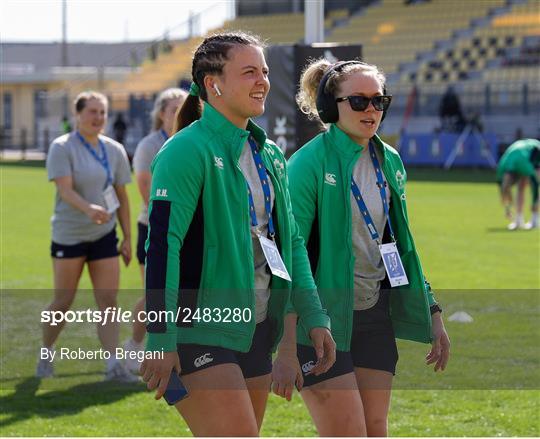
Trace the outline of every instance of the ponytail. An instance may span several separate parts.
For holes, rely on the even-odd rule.
[[[316,103],[318,87],[326,70],[332,65],[328,60],[321,58],[322,59],[313,60],[303,71],[300,80],[300,89],[296,96],[296,101],[301,112],[307,115],[309,120],[319,119]]]
[[[194,96],[189,94],[182,105],[177,110],[175,117],[175,121],[173,127],[173,133],[176,133],[182,129],[188,126],[192,123],[200,118],[202,113],[201,103],[198,96]]]

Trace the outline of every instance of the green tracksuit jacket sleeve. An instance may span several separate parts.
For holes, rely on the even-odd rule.
[[[198,161],[197,150],[186,142],[174,142],[173,138],[157,155],[152,164],[152,182],[149,203],[149,232],[145,247],[147,253],[145,277],[147,312],[154,311],[158,312],[164,309],[168,312],[167,319],[161,317],[158,322],[150,322],[147,326],[148,337],[147,342],[147,350],[176,351],[177,335],[176,319],[173,317],[177,311],[180,277],[180,249],[194,213],[202,186],[203,178],[203,167]]]
[[[304,240],[302,236],[309,236],[301,229],[305,227],[304,222],[299,222],[297,217],[293,213],[291,202],[291,197],[288,187],[286,193],[286,197],[291,227],[292,249],[292,260],[293,270],[291,300],[287,308],[287,313],[295,312],[295,310],[303,310],[299,315],[299,322],[307,334],[313,327],[325,327],[330,329],[330,320],[328,316],[325,312],[321,313],[321,303],[317,292],[317,288],[314,281]],[[311,228],[311,221],[309,225]]]
[[[299,236],[302,240],[304,249],[311,232],[312,223],[314,219],[317,206],[317,202],[316,179],[315,175],[310,168],[304,167],[301,172],[293,172],[288,174],[289,189],[292,207],[291,208]],[[288,313],[295,313],[296,311],[292,303],[289,303],[287,310]],[[308,268],[311,276],[311,270],[306,250],[306,259],[308,263]]]

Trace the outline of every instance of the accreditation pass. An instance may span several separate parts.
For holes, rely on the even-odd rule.
[[[105,206],[108,213],[111,214],[115,212],[120,206],[120,203],[117,196],[115,191],[112,185],[110,185],[104,190],[103,194],[105,202]]]
[[[379,247],[383,261],[392,288],[395,287],[409,284],[398,250],[395,242],[388,243],[379,245]]]
[[[277,276],[288,281],[292,281],[291,280],[290,276],[277,248],[276,243],[260,234],[257,234],[258,238],[267,261],[272,273]]]

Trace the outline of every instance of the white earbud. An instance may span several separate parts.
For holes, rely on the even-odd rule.
[[[216,96],[221,96],[222,94],[218,86],[214,82],[213,87],[216,93]]]

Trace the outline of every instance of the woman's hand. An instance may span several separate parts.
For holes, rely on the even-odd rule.
[[[317,361],[313,369],[308,373],[317,376],[326,372],[332,367],[336,359],[336,344],[330,332],[327,328],[319,327],[310,329],[310,337],[317,356]]]
[[[158,400],[162,397],[166,390],[173,367],[179,375],[181,370],[178,354],[175,350],[174,352],[165,352],[162,359],[144,359],[141,365],[140,371],[143,381],[147,383],[147,388],[150,390],[157,389],[154,399]]]
[[[91,219],[93,223],[95,223],[99,225],[107,223],[110,220],[111,216],[102,206],[94,204],[89,204],[85,212],[87,216]]]
[[[299,362],[296,353],[296,349],[291,349],[290,351],[284,352],[278,352],[277,356],[273,363],[271,378],[272,378],[272,391],[277,395],[291,401],[292,396],[295,384],[298,391],[302,390],[303,382],[303,377],[301,371]]]
[[[122,257],[125,266],[128,266],[132,258],[131,241],[129,237],[123,239],[121,243],[119,248],[119,252]]]
[[[430,351],[426,356],[426,364],[429,365],[435,363],[434,371],[436,372],[439,370],[444,371],[448,362],[450,353],[450,341],[443,322],[441,312],[437,312],[432,315],[432,337],[433,335],[432,347]]]

